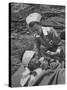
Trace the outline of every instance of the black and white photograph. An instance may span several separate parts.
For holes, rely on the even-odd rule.
[[[55,85],[60,85],[65,84],[65,67],[66,69],[65,62],[65,6],[63,5],[55,5],[43,4],[23,3],[11,2],[13,3],[9,3],[9,45],[10,43],[9,48],[9,86],[12,87],[25,87],[38,86]]]

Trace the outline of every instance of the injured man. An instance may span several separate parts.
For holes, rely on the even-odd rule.
[[[58,60],[59,59],[53,59],[45,57],[41,57],[40,59],[38,58],[36,52],[32,51],[25,51],[25,55],[24,53],[22,64],[23,63],[25,69],[23,73],[22,71],[22,75],[21,80],[20,82],[21,86],[30,86],[37,85],[37,83],[39,83],[41,78],[43,78],[41,77],[47,78],[48,81],[47,82],[45,78],[45,81],[43,82],[46,82],[41,85],[45,85],[49,84],[49,81],[51,81],[50,78],[52,79],[53,77],[58,75],[59,72],[60,71],[64,72],[64,63],[61,64]],[[62,82],[64,79],[63,78],[65,77],[63,76],[62,78],[63,80],[62,80],[59,84],[62,84]],[[54,84],[58,83],[56,82],[57,83],[52,83]],[[61,75],[62,77],[62,74],[60,74]],[[58,78],[59,80],[59,75]],[[57,75],[55,75],[56,73]],[[57,81],[56,79],[55,81]]]
[[[25,68],[24,72],[22,72],[22,78],[21,78],[21,82],[20,83],[21,83],[21,86],[23,86],[27,84],[29,86],[36,80],[37,77],[42,73],[43,70],[45,70],[47,67],[48,66],[48,62],[45,62],[44,57],[42,57],[40,59],[37,58],[37,56],[36,56],[37,54],[34,51],[26,51],[23,57],[23,64],[24,64]],[[27,61],[28,61],[28,65],[27,65]],[[28,58],[26,59],[26,57]],[[27,56],[27,55],[29,55]],[[28,53],[28,54],[27,54]],[[24,57],[25,56],[25,57]],[[31,57],[30,56],[31,56]],[[45,66],[45,67],[44,67]],[[45,69],[44,68],[45,68]]]

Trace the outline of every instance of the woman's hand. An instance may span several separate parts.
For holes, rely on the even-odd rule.
[[[54,52],[48,50],[46,53],[49,55],[56,55],[58,53]]]

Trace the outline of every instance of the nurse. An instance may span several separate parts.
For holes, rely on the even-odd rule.
[[[48,51],[46,53],[50,55],[55,55],[60,54],[61,50],[61,49],[58,45],[61,40],[58,34],[54,28],[52,27],[48,27],[42,26],[40,23],[41,18],[42,20],[42,15],[39,13],[33,13],[29,14],[26,18],[26,22],[27,24],[31,29],[33,31],[35,31],[35,35],[34,33],[35,39],[34,48],[38,55],[39,58],[41,56],[41,52],[40,49],[41,51],[41,46],[42,46],[45,48],[42,50],[46,51],[44,50]]]

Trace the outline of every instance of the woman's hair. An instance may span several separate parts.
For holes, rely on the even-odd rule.
[[[39,25],[41,24],[38,22],[32,22],[28,25],[31,27],[32,27],[36,24],[40,24]]]

